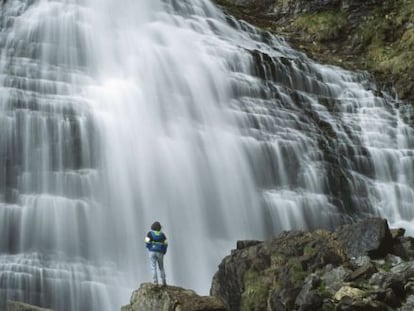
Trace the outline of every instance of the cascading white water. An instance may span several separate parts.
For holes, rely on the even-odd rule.
[[[378,214],[389,218],[392,223],[409,225],[414,216],[408,206],[414,197],[413,154],[413,130],[401,115],[402,111],[392,99],[374,96],[367,86],[369,77],[314,63],[289,47],[281,40],[225,16],[207,0],[123,0],[7,0],[2,3],[0,47],[0,309],[7,299],[21,300],[61,310],[116,310],[128,301],[130,293],[141,282],[150,280],[143,238],[152,221],[160,220],[171,243],[166,261],[167,281],[206,293],[219,260],[232,248],[236,239],[259,239],[283,229],[295,228],[330,227],[351,218]]]

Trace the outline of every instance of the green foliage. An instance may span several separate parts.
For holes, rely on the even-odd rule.
[[[294,22],[294,26],[310,34],[313,34],[316,40],[321,41],[325,41],[337,38],[340,34],[341,31],[346,24],[347,20],[345,14],[339,12],[329,11],[312,14],[306,14],[298,17]]]
[[[399,74],[400,72],[414,69],[414,61],[413,57],[414,43],[414,27],[409,25],[414,22],[414,0],[405,0],[398,3],[389,1],[385,2],[384,6],[373,11],[371,15],[366,17],[365,22],[360,25],[357,30],[357,35],[360,41],[361,47],[367,51],[367,58],[370,66],[381,70],[395,74]]]

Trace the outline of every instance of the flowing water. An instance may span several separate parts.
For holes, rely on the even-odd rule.
[[[351,73],[335,67],[319,65],[288,46],[284,41],[225,15],[208,0],[3,0],[1,4],[0,35],[0,310],[7,299],[20,300],[61,311],[116,310],[128,302],[131,292],[142,282],[150,280],[149,265],[143,239],[152,221],[160,220],[171,244],[166,259],[167,278],[170,283],[207,293],[211,278],[222,257],[228,253],[238,239],[261,239],[285,229],[327,228],[372,214],[387,217],[391,225],[406,227],[413,235],[414,167],[413,111],[410,107],[378,91],[371,77],[364,73]]]

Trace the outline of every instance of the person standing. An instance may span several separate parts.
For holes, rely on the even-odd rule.
[[[166,235],[161,231],[162,227],[159,221],[155,221],[151,226],[151,230],[146,235],[145,239],[146,246],[149,251],[149,254],[151,266],[152,276],[154,284],[158,284],[157,265],[158,265],[163,286],[166,286],[166,276],[164,268],[163,258],[167,251],[168,245]]]

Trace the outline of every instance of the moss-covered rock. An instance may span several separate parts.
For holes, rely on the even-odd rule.
[[[409,298],[413,293],[412,278],[414,274],[414,256],[409,256],[406,261],[392,253],[394,249],[393,244],[399,244],[403,230],[392,237],[385,219],[371,218],[359,223],[340,227],[334,232],[323,230],[308,232],[297,231],[283,232],[278,236],[261,243],[243,243],[244,247],[233,251],[231,255],[223,259],[213,279],[211,294],[220,297],[230,311],[299,310],[387,310],[410,305]],[[359,237],[349,234],[354,231]],[[344,236],[348,231],[349,239]],[[405,248],[412,247],[406,244]]]
[[[212,290],[212,295],[225,295],[229,310],[266,310],[268,304],[280,303],[294,306],[295,300],[303,283],[310,271],[315,271],[330,263],[337,265],[343,262],[345,258],[343,251],[333,235],[323,230],[311,232],[285,232],[273,240],[235,251],[232,256],[225,258],[220,267],[220,271],[214,278]],[[269,296],[274,296],[271,300]]]
[[[339,38],[341,33],[347,24],[347,16],[343,12],[333,11],[327,11],[314,14],[304,14],[300,16],[293,21],[292,26],[304,32],[305,35],[308,35],[310,40],[316,40],[322,42]]]
[[[264,29],[283,36],[296,48],[302,50],[318,61],[337,65],[354,70],[367,70],[373,73],[384,86],[394,86],[399,97],[414,103],[414,0],[387,0],[381,1],[371,0],[367,1],[351,0],[326,0],[322,1],[312,0],[263,0],[259,1],[247,0],[214,0],[231,14]]]

